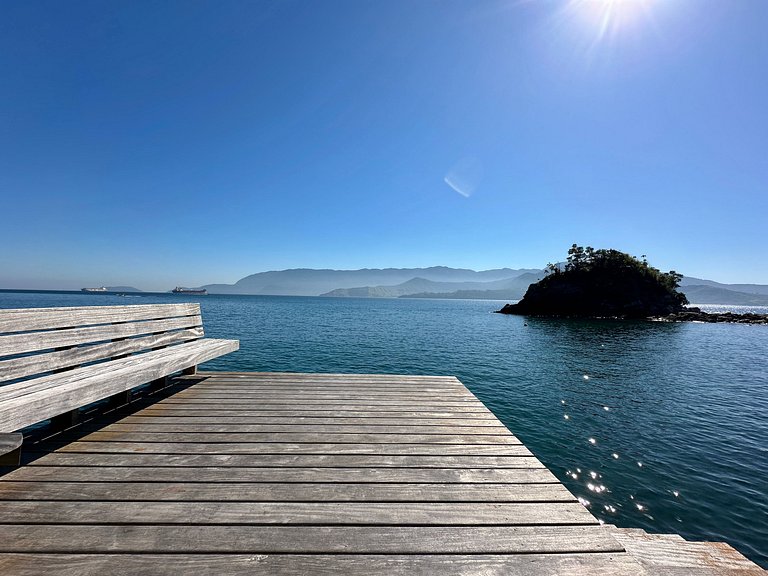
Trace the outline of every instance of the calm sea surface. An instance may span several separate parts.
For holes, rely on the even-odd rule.
[[[528,319],[490,313],[503,303],[487,301],[304,298],[300,297],[146,295],[129,297],[98,294],[0,292],[0,308],[154,303],[200,301],[208,336],[240,339],[241,351],[205,364],[208,370],[438,374],[458,376],[567,486],[599,519],[626,527],[638,527],[657,532],[676,532],[690,539],[726,540],[759,564],[768,567],[768,326]]]

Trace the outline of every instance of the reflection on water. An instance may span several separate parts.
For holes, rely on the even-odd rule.
[[[753,558],[765,564],[768,535],[768,427],[765,416],[768,405],[768,329],[757,326],[530,320],[528,328],[538,331],[531,339],[537,351],[547,350],[546,375],[525,389],[537,411],[518,416],[512,404],[497,400],[507,421],[549,466],[559,468],[558,475],[596,516],[603,521],[655,531],[674,531],[690,538],[728,540]],[[508,393],[520,392],[520,388],[512,386]],[[550,417],[554,407],[560,417]]]
[[[459,377],[577,496],[602,521],[659,532],[677,532],[690,539],[726,540],[757,562],[768,564],[768,326],[528,319],[489,313],[501,306],[499,302],[427,300],[381,300],[310,298],[153,295],[135,299],[132,303],[200,300],[209,336],[241,339],[241,351],[206,364],[209,369],[453,374]],[[0,307],[52,306],[126,303],[125,299],[107,295],[0,293]]]

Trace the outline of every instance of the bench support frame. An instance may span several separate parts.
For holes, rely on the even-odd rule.
[[[62,431],[77,425],[80,421],[80,409],[74,409],[52,417],[50,421],[51,428],[56,431]]]
[[[21,433],[0,433],[0,467],[7,466],[14,467],[20,465],[21,449],[23,441],[23,437]]]

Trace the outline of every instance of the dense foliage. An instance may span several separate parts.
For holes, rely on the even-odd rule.
[[[633,256],[614,249],[597,249],[587,246],[586,248],[573,244],[568,251],[567,263],[562,271],[559,266],[549,263],[546,268],[547,273],[552,274],[612,271],[618,274],[633,272],[646,276],[663,286],[671,290],[676,290],[683,276],[674,270],[664,273],[648,264],[644,254],[641,261]],[[688,304],[686,300],[683,304]]]
[[[530,286],[524,298],[518,304],[505,307],[506,311],[512,313],[559,316],[606,317],[642,317],[671,314],[680,311],[688,302],[684,294],[677,292],[682,275],[674,271],[664,273],[649,265],[643,255],[642,260],[617,250],[586,248],[573,244],[569,251],[565,266],[549,264],[546,269],[548,275],[539,282]]]

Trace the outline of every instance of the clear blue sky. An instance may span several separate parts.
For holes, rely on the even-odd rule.
[[[0,287],[65,288],[128,283],[147,290],[234,280],[257,271],[295,267],[359,268],[443,265],[474,268],[538,267],[563,258],[570,243],[616,248],[647,257],[656,266],[725,282],[768,282],[768,2],[764,0],[549,0],[214,2],[7,0],[0,5]]]

